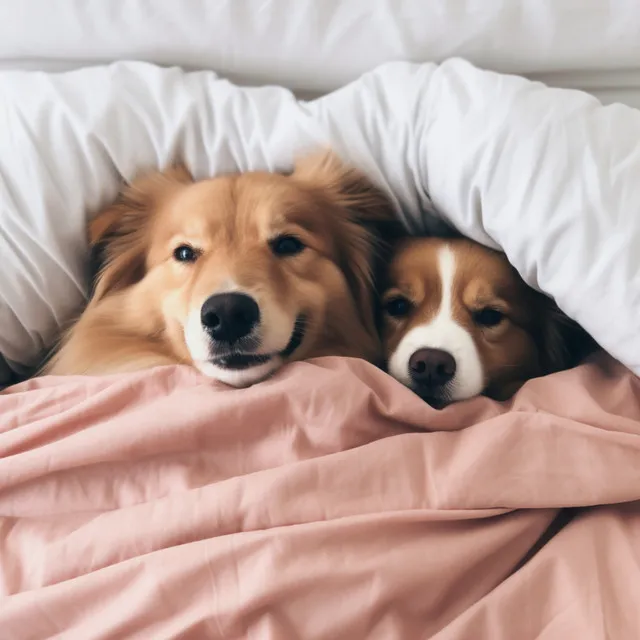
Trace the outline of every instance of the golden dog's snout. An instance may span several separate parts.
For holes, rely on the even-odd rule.
[[[260,308],[254,299],[248,295],[240,293],[224,293],[210,296],[203,304],[201,310],[201,322],[210,337],[217,342],[233,343],[249,335],[258,326],[260,319]]]

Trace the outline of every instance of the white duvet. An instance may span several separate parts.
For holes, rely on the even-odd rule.
[[[640,343],[637,327],[640,316],[640,112],[624,106],[603,107],[595,98],[577,91],[556,90],[516,77],[482,71],[457,58],[440,64],[389,63],[342,89],[314,102],[297,102],[289,91],[279,88],[241,89],[209,72],[190,73],[139,63],[121,63],[59,75],[16,72],[0,73],[0,338],[0,353],[17,366],[31,366],[81,305],[86,289],[86,217],[116,195],[121,176],[129,180],[138,170],[183,158],[197,178],[234,170],[289,168],[295,154],[320,146],[331,145],[344,159],[360,167],[389,192],[409,230],[420,233],[435,229],[431,200],[442,217],[466,234],[490,246],[503,248],[528,283],[552,295],[563,309],[582,324],[612,354],[640,373]]]

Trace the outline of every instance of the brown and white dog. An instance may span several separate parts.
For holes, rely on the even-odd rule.
[[[373,361],[381,359],[381,344],[375,325],[372,274],[376,237],[369,226],[392,220],[392,210],[385,196],[359,172],[344,165],[329,152],[301,159],[290,175],[257,172],[229,175],[197,182],[180,166],[140,177],[124,190],[115,204],[99,214],[90,225],[90,244],[101,265],[90,302],[43,371],[53,374],[106,374],[176,363],[193,365],[206,375],[236,387],[247,386],[264,379],[286,362],[324,355],[354,356]]]
[[[504,255],[467,239],[416,238],[403,241],[396,247],[388,272],[383,299],[383,338],[389,373],[436,407],[482,394],[498,399],[509,398],[526,380],[573,366],[593,348],[593,342],[578,326],[563,315],[550,299],[527,286]]]

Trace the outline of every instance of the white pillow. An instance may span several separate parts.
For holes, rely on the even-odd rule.
[[[115,3],[80,0],[23,0],[0,3],[0,68],[64,70],[125,59],[175,65],[191,69],[214,69],[242,84],[278,83],[310,96],[324,94],[346,84],[380,64],[394,60],[437,61],[454,56],[463,57],[483,67],[510,73],[534,74],[552,85],[587,89],[610,101],[613,97],[640,102],[640,14],[636,0],[281,0],[210,1],[136,0]]]
[[[314,102],[298,103],[289,91],[279,88],[241,89],[209,72],[190,73],[139,63],[123,63],[58,75],[16,72],[0,73],[0,251],[4,262],[0,275],[0,353],[18,365],[32,365],[81,304],[86,287],[86,215],[116,196],[121,174],[128,180],[140,169],[166,165],[180,156],[197,177],[255,168],[289,169],[295,155],[328,144],[388,190],[409,230],[419,233],[435,229],[428,193],[442,215],[462,232],[492,247],[502,247],[528,283],[554,296],[560,307],[582,324],[609,352],[640,373],[640,342],[636,330],[640,309],[640,111],[620,106],[603,107],[596,99],[578,91],[556,90],[519,78],[480,70],[457,58],[439,65],[387,63],[348,86]]]

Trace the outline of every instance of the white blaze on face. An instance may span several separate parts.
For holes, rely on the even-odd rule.
[[[449,246],[443,246],[438,253],[438,267],[441,283],[442,295],[437,313],[429,322],[412,328],[402,339],[389,359],[389,373],[407,386],[412,386],[408,361],[417,350],[427,348],[440,349],[451,354],[456,362],[456,372],[454,378],[445,386],[450,400],[455,401],[472,397],[481,393],[484,387],[484,376],[482,363],[472,335],[461,325],[456,322],[453,313],[454,282],[456,269],[455,255]]]

